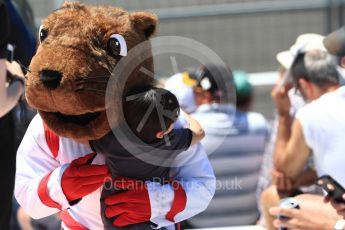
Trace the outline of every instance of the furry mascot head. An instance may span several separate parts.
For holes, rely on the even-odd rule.
[[[69,138],[90,140],[99,138],[111,131],[107,119],[105,105],[105,92],[110,75],[120,59],[125,58],[128,51],[135,46],[149,39],[155,31],[157,20],[156,16],[147,12],[139,12],[129,13],[119,8],[109,7],[86,6],[76,2],[66,2],[61,8],[53,12],[48,18],[44,20],[39,33],[40,44],[29,68],[30,72],[27,76],[26,96],[30,105],[37,109],[47,126],[58,135]],[[153,79],[147,76],[140,75],[138,71],[132,71],[126,83],[126,88],[132,87],[143,84],[153,84]],[[153,73],[153,60],[149,58],[138,65],[137,69],[145,68]]]

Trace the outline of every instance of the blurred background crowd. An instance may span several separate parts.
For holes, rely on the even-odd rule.
[[[317,177],[329,173],[344,187],[345,178],[342,174],[342,165],[345,159],[341,154],[344,123],[340,117],[345,114],[345,107],[341,109],[345,96],[342,85],[344,80],[342,58],[345,54],[338,50],[324,46],[324,36],[345,23],[345,1],[341,0],[178,0],[167,1],[147,0],[82,0],[83,3],[121,6],[128,10],[147,10],[155,13],[159,16],[158,36],[179,36],[191,38],[209,47],[222,58],[232,73],[226,78],[233,85],[231,94],[236,98],[231,106],[221,106],[218,99],[219,93],[228,93],[216,83],[220,77],[212,70],[215,66],[201,65],[194,60],[178,54],[155,59],[155,73],[161,85],[175,94],[183,110],[193,115],[202,125],[206,134],[203,144],[213,166],[217,179],[216,194],[207,210],[184,223],[185,228],[198,228],[257,224],[270,229],[286,224],[292,229],[330,229],[342,219],[344,207],[332,202],[334,208],[324,202],[322,191],[314,186]],[[42,19],[61,5],[63,1],[27,0],[1,0],[0,4],[7,9],[9,21],[9,32],[0,28],[1,57],[0,76],[0,150],[5,160],[0,162],[0,186],[1,190],[0,203],[0,229],[59,229],[59,220],[54,216],[40,220],[32,220],[11,197],[15,165],[15,153],[27,126],[35,113],[26,103],[23,94],[24,74],[36,47],[36,35]],[[303,211],[298,213],[284,213],[293,223],[282,223],[274,217],[285,211],[277,208],[280,198],[295,196]],[[8,54],[10,49],[14,50],[12,58]],[[336,142],[333,148],[326,144]],[[334,111],[334,116],[324,111]],[[332,49],[332,55],[325,49]],[[4,19],[2,13],[0,25]]]

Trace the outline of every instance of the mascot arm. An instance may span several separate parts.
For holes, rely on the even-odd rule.
[[[62,192],[60,180],[60,176],[63,172],[65,166],[61,166],[58,160],[53,157],[46,143],[44,132],[43,123],[39,115],[37,115],[32,121],[28,129],[18,150],[17,157],[16,182],[15,185],[15,196],[18,202],[32,218],[42,218],[51,215],[60,211],[60,209],[64,209],[69,206],[68,202]]]
[[[151,206],[151,221],[159,226],[159,227],[172,225],[174,223],[180,222],[200,213],[206,209],[210,202],[214,194],[216,181],[212,167],[204,150],[200,144],[193,146],[186,151],[182,153],[176,158],[173,166],[175,166],[171,171],[171,176],[175,180],[170,184],[162,185],[152,182],[147,182]]]

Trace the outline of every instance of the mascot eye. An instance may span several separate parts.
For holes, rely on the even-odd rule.
[[[118,34],[112,34],[108,42],[108,46],[107,48],[109,53],[115,57],[122,56],[127,56],[127,47],[126,42],[122,35]]]
[[[39,31],[39,35],[40,43],[44,41],[48,35],[48,30],[44,28],[43,27],[41,24]]]

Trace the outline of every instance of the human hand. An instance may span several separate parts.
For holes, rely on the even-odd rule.
[[[296,183],[289,178],[285,176],[285,174],[276,170],[277,169],[272,169],[271,174],[272,178],[272,182],[275,186],[276,185],[278,192],[284,196],[288,196],[297,188]]]
[[[15,61],[10,62],[6,61],[6,66],[7,70],[10,74],[11,77],[15,78],[19,78],[24,81],[25,79],[25,78],[20,65]]]
[[[73,160],[70,164],[65,170],[62,176],[61,182],[61,186],[64,193],[66,197],[69,202],[75,202],[79,200],[83,197],[93,192],[97,189],[101,187],[106,179],[111,176],[108,169],[106,165],[91,165],[92,161],[96,155],[95,153],[90,153],[83,157]]]
[[[4,2],[0,3],[0,44],[0,59],[5,59],[7,56],[7,46],[9,38],[9,21],[6,7],[4,3],[2,3]]]
[[[337,202],[333,199],[332,198],[332,197],[327,195],[324,199],[324,202],[330,202],[330,203],[332,206],[337,212],[337,214],[341,216],[345,219],[345,194],[344,193],[342,197],[344,201],[344,202]]]
[[[146,184],[145,182],[123,177],[119,177],[114,180],[114,187],[124,190],[123,192],[111,195],[105,198],[106,209],[105,210],[105,214],[107,218],[111,218],[116,217],[112,225],[120,227],[129,225],[133,224],[142,223],[150,220],[151,214],[151,208],[149,196]]]
[[[271,92],[271,96],[273,101],[274,102],[279,115],[283,116],[291,114],[290,113],[291,103],[288,95],[288,91],[292,88],[292,84],[285,85],[281,86],[282,85],[278,82]]]
[[[292,209],[286,208],[274,207],[269,210],[271,215],[276,216],[284,216],[289,218],[280,219],[276,219],[273,223],[276,228],[283,227],[287,228],[290,230],[329,230],[333,229],[334,225],[335,225],[335,221],[330,219],[327,217],[322,215],[316,216],[315,214],[302,209]]]

